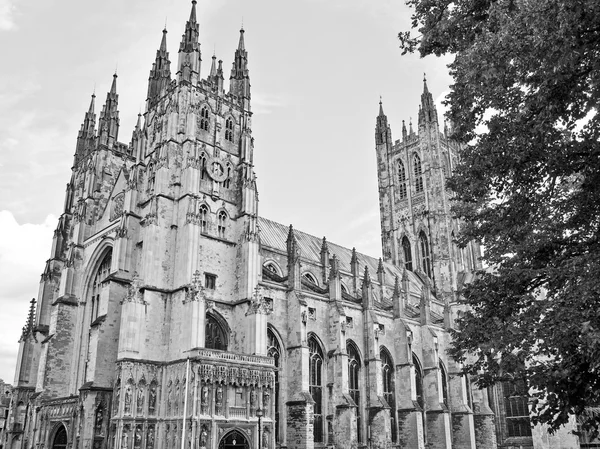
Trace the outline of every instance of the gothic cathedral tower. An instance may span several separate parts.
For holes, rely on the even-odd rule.
[[[418,130],[415,134],[411,121],[408,131],[403,120],[402,129],[402,139],[393,141],[390,127],[381,102],[375,130],[383,256],[386,261],[415,272],[430,283],[437,296],[448,302],[454,302],[454,294],[479,266],[479,246],[474,242],[461,249],[454,243],[460,223],[452,216],[449,192],[446,188],[446,180],[457,161],[459,146],[449,136],[446,128],[440,133],[437,111],[425,79],[418,117]]]

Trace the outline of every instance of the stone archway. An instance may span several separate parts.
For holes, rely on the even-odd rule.
[[[51,449],[66,449],[68,442],[68,436],[65,427],[61,424],[56,431],[53,438],[52,443]]]
[[[233,430],[224,436],[219,443],[219,449],[250,449],[249,443],[245,435],[241,432],[237,430]]]

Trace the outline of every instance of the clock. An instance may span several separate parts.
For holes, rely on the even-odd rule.
[[[211,158],[207,164],[207,171],[209,175],[214,181],[219,182],[224,182],[227,178],[227,174],[224,165],[221,161],[216,158]]]

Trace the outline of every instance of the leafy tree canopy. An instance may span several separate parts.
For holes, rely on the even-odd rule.
[[[466,222],[459,241],[480,240],[485,248],[484,260],[490,268],[462,291],[462,301],[471,308],[458,321],[451,352],[484,387],[507,377],[525,378],[535,398],[536,422],[548,423],[553,431],[568,421],[570,413],[584,417],[586,431],[599,428],[600,414],[588,412],[600,405],[600,127],[598,111],[600,95],[600,1],[593,0],[407,0],[414,9],[412,25],[421,35],[414,37],[403,31],[399,36],[404,53],[418,51],[422,56],[450,54],[455,56],[449,67],[454,82],[447,100],[455,138],[467,144],[449,187],[456,193],[454,212]]]

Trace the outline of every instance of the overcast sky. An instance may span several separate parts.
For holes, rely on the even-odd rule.
[[[396,34],[410,26],[410,11],[401,0],[198,0],[203,79],[207,74],[213,52],[222,60],[227,79],[243,21],[252,88],[253,131],[261,215],[350,248],[377,257],[381,254],[374,132],[380,94],[396,140],[401,137],[401,120],[416,120],[424,72],[439,109],[450,80],[446,67],[448,60],[401,55]],[[117,68],[121,125],[118,140],[129,143],[138,111],[144,107],[148,75],[166,20],[170,58],[175,68],[178,46],[190,9],[189,0],[46,0],[42,1],[0,0],[0,265],[0,377],[12,383],[21,329],[25,322],[29,300],[37,295],[39,278],[50,251],[52,233],[62,208],[78,131],[95,87],[98,114]]]

